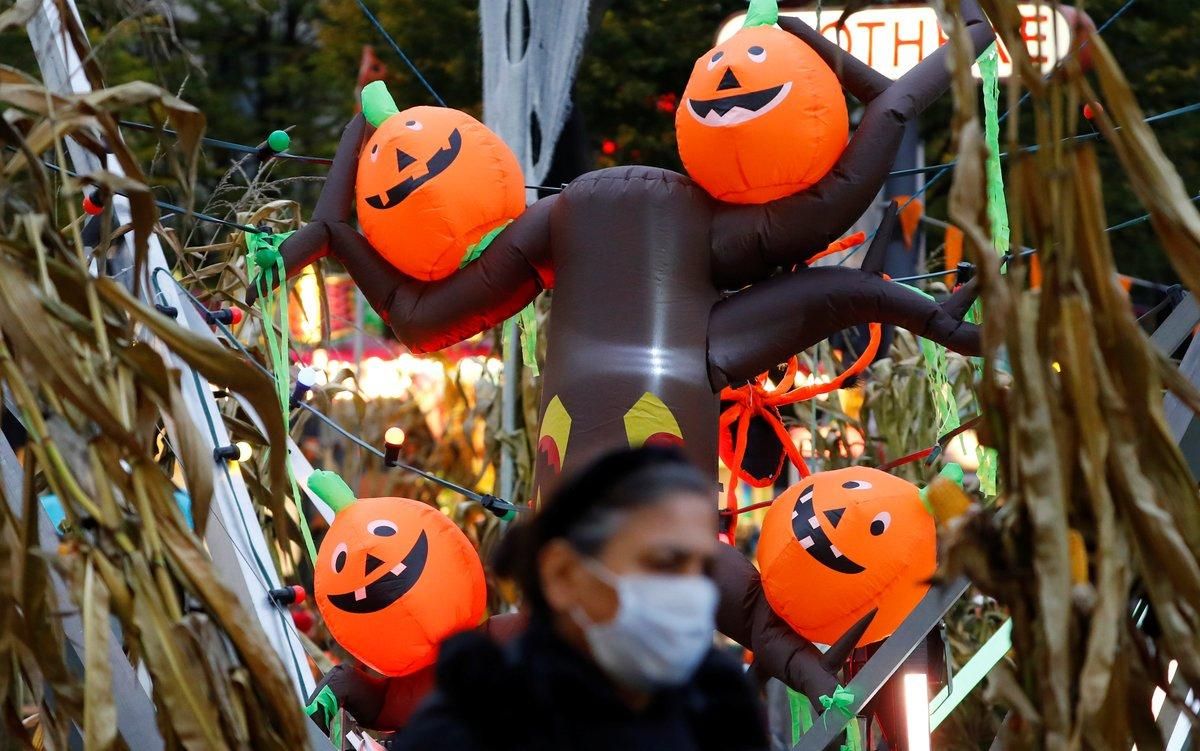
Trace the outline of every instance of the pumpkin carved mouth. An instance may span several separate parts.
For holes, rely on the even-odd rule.
[[[428,557],[428,539],[424,529],[410,551],[399,563],[375,582],[348,593],[332,595],[328,597],[330,604],[342,611],[353,613],[373,613],[388,607],[409,591],[416,583],[423,573]],[[367,576],[383,563],[382,562],[368,554],[365,565]]]
[[[459,129],[455,128],[449,135],[447,146],[440,149],[426,162],[426,174],[419,176],[410,176],[394,185],[384,193],[366,197],[366,203],[373,208],[383,210],[396,206],[423,185],[446,170],[455,160],[461,151],[462,139]],[[405,168],[415,160],[409,155],[398,149],[397,158],[400,169]]]
[[[687,103],[689,112],[696,120],[705,125],[717,127],[726,127],[739,124],[761,116],[778,106],[790,93],[793,83],[789,81],[781,85],[761,90],[704,100],[688,99]]]
[[[830,540],[821,525],[813,504],[815,485],[811,485],[800,493],[795,505],[791,520],[793,532],[802,547],[817,561],[828,568],[841,573],[856,574],[866,569],[845,556]],[[836,528],[844,509],[836,509],[825,513]]]

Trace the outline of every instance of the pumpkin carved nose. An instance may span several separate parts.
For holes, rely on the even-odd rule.
[[[416,162],[416,158],[412,156],[400,149],[396,149],[396,155],[398,171],[401,172],[410,165]]]
[[[836,529],[846,509],[844,508],[832,509],[823,512],[831,525]]]
[[[719,91],[735,88],[742,86],[734,74],[731,67],[727,67],[723,76],[717,87],[718,92]]]
[[[368,553],[365,560],[365,575],[370,575],[375,570],[384,564],[384,561]]]

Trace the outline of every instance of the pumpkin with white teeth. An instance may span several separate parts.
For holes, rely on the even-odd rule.
[[[451,634],[479,626],[485,615],[486,585],[479,556],[466,536],[438,508],[413,500],[401,498],[355,499],[346,484],[334,473],[318,471],[309,480],[309,487],[337,512],[318,550],[314,579],[314,599],[330,632],[340,645],[368,666],[387,676],[406,676],[434,663],[440,642]]]
[[[773,610],[802,635],[817,643],[831,644],[873,608],[879,611],[860,642],[860,646],[889,636],[925,594],[936,567],[936,523],[923,504],[917,486],[885,472],[865,467],[851,467],[815,474],[788,489],[774,501],[763,522],[757,555],[765,595]]]
[[[676,114],[676,131],[680,155],[689,175],[715,198],[732,203],[762,203],[804,190],[828,173],[845,147],[849,130],[846,103],[835,74],[811,48],[791,34],[769,24],[745,27],[698,59],[683,94],[682,103]]]

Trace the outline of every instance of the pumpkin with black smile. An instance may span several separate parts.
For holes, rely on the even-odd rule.
[[[405,177],[387,190],[384,194],[366,196],[365,203],[372,208],[383,210],[392,208],[407,198],[418,188],[445,171],[459,155],[462,145],[462,135],[456,127],[449,135],[447,145],[439,150],[425,162],[425,170],[424,174]],[[397,169],[401,174],[417,160],[399,147],[395,147]],[[377,151],[380,145],[376,144],[372,149]]]
[[[429,547],[427,534],[422,530],[411,550],[402,560],[373,582],[351,592],[327,595],[329,603],[340,610],[352,613],[373,613],[389,606],[409,591],[417,582],[423,573],[428,557]],[[346,568],[349,559],[346,543],[340,543],[335,551],[332,564],[335,572],[339,573]],[[386,564],[384,560],[366,552],[363,562],[363,577],[368,577]],[[368,530],[376,536],[388,536],[396,534],[396,529],[390,522],[379,520]]]
[[[900,478],[872,468],[854,467],[815,474],[787,490],[775,501],[764,519],[757,553],[764,592],[772,608],[803,636],[819,643],[831,644],[867,613],[878,607],[878,612],[859,645],[877,641],[892,633],[926,593],[936,566],[936,536],[934,519],[924,508],[918,487]]]
[[[336,474],[318,471],[309,480],[309,487],[337,512],[318,550],[314,579],[314,600],[330,632],[340,645],[368,666],[387,676],[406,676],[434,663],[440,642],[451,634],[479,626],[485,615],[486,584],[479,557],[467,537],[437,508],[414,500],[399,498],[357,499]]]
[[[524,180],[515,156],[499,137],[467,113],[443,107],[419,106],[399,111],[382,82],[375,82],[363,88],[364,112],[376,129],[363,147],[358,160],[355,190],[358,217],[363,233],[377,252],[396,268],[420,280],[439,280],[458,270],[474,246],[521,214],[525,207]]]
[[[849,129],[847,109],[836,74],[813,49],[789,33],[768,24],[743,28],[727,41],[709,50],[696,61],[675,120],[680,155],[689,175],[717,199],[734,203],[763,203],[812,186],[829,172],[846,146]]]

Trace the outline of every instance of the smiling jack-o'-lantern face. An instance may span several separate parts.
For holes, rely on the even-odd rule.
[[[859,645],[874,642],[891,634],[924,595],[936,566],[936,524],[921,502],[919,488],[904,480],[872,468],[853,467],[814,475],[785,491],[772,505],[763,522],[758,553],[764,591],[772,608],[803,636],[815,642],[831,644],[874,607],[880,609]]]
[[[406,675],[434,663],[439,643],[451,634],[477,626],[484,616],[486,585],[478,555],[465,535],[441,512],[426,504],[403,498],[356,499],[339,510],[319,549],[313,589],[319,610],[335,640],[364,663],[387,676]]]
[[[403,272],[421,280],[436,280],[449,275],[461,266],[471,246],[522,213],[525,207],[523,175],[514,154],[498,136],[468,114],[448,108],[421,106],[397,112],[380,81],[363,88],[364,113],[377,128],[360,154],[356,181],[357,213],[364,235],[381,255]]]
[[[697,60],[676,114],[676,131],[680,156],[690,176],[717,199],[734,203],[761,203],[800,191],[814,184],[829,171],[845,147],[848,134],[848,119],[845,101],[835,74],[811,48],[795,37],[772,25],[744,28]]]

